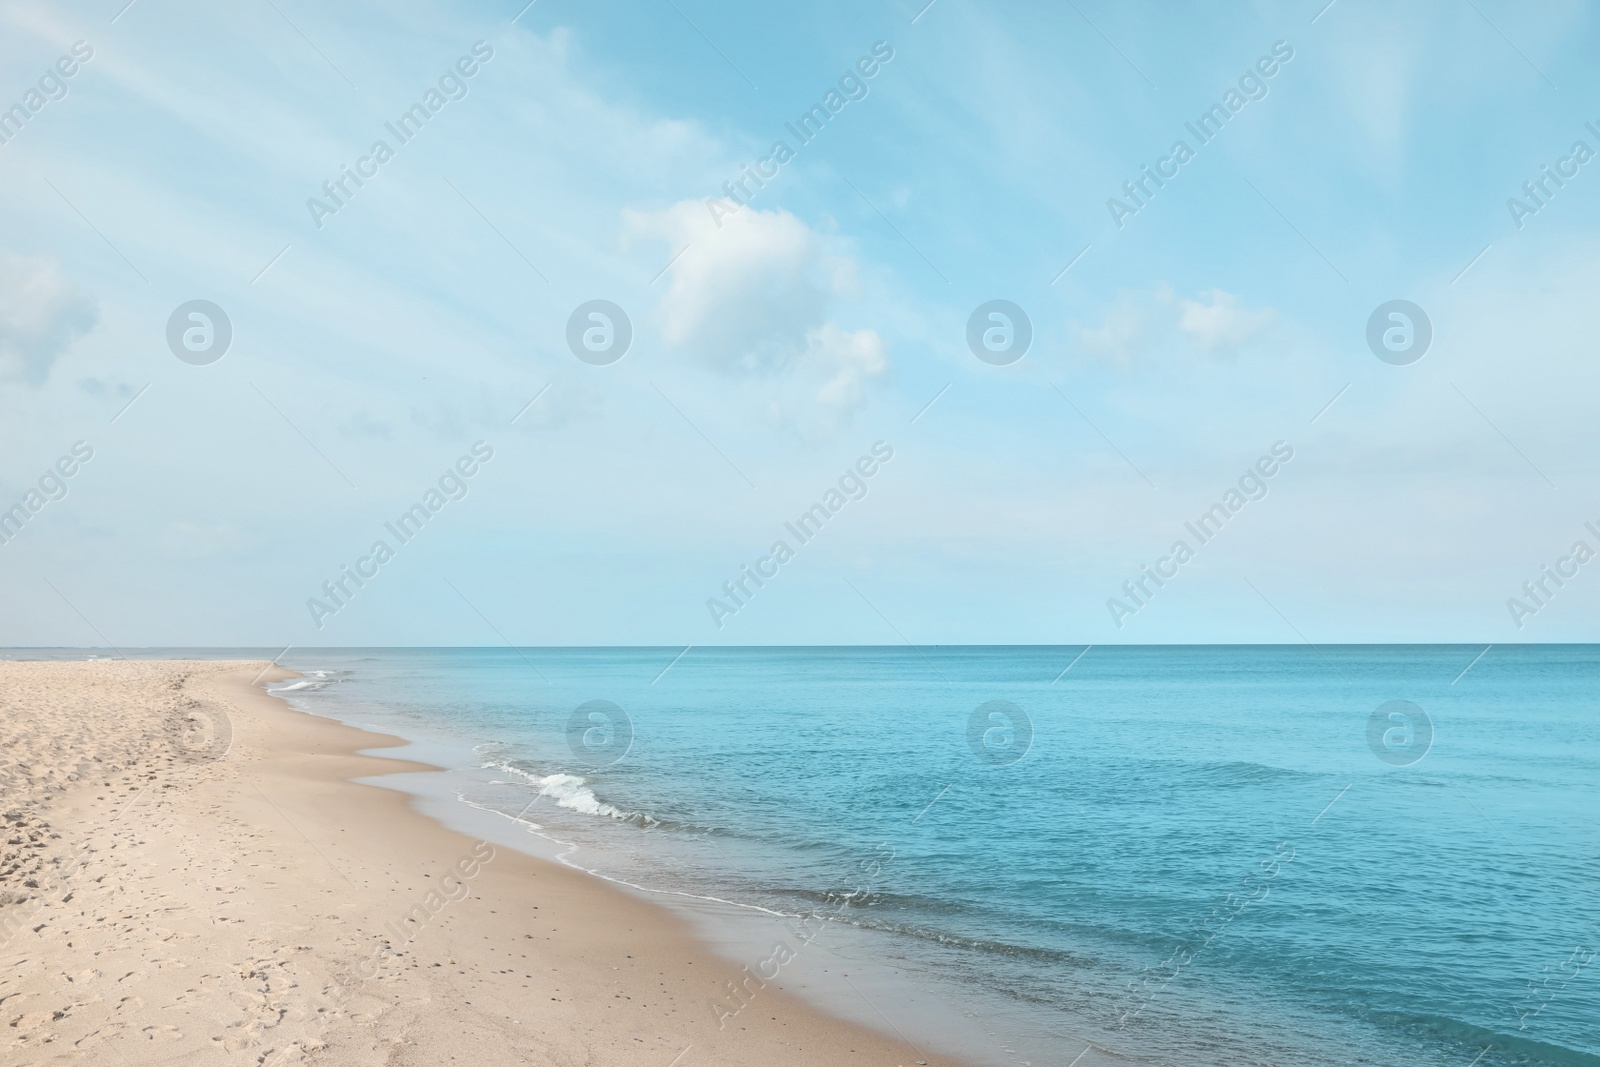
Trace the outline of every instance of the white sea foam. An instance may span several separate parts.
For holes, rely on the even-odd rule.
[[[536,779],[540,795],[550,797],[555,800],[558,806],[589,815],[604,815],[621,820],[629,818],[632,813],[625,812],[607,803],[601,802],[587,786],[584,777],[559,773]]]
[[[604,816],[619,820],[629,820],[637,817],[637,813],[625,811],[598,799],[583,777],[575,775],[560,773],[544,776],[533,775],[510,763],[499,763],[492,766],[518,776],[534,785],[539,795],[555,800],[557,806],[583,814]]]
[[[283,686],[270,687],[269,691],[275,695],[278,694],[302,690],[313,690],[322,688],[328,683],[320,679],[302,679]]]
[[[267,688],[269,693],[278,694],[300,691],[317,691],[342,680],[341,676],[350,672],[334,670],[311,670],[305,673],[306,677],[284,684],[270,684]]]
[[[575,858],[580,849],[578,844],[550,833],[542,826],[527,818],[525,809],[521,815],[514,815],[491,806],[479,803],[458,792],[458,800],[478,810],[492,813],[519,825],[528,832],[561,847],[555,858],[562,865],[617,885],[625,886],[645,894],[676,897],[730,906],[737,909],[756,912],[778,918],[797,919],[805,916],[720,897],[652,886],[630,881],[578,863]],[[534,783],[544,780],[511,766],[502,767]],[[569,775],[555,775],[550,777],[575,778]]]

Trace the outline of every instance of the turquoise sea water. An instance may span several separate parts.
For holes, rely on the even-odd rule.
[[[625,880],[800,914],[824,911],[850,923],[901,965],[974,1009],[1003,1004],[1019,1045],[1050,1050],[1032,1062],[1070,1062],[1087,1041],[1137,1060],[1222,1063],[1600,1064],[1600,669],[1600,646],[1492,647],[1431,646],[1073,647],[643,649],[294,651],[283,661],[309,677],[286,694],[305,708],[415,736],[448,737],[476,745],[467,801],[528,819],[586,848],[591,865]]]

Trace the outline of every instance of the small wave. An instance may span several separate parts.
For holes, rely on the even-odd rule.
[[[1312,779],[1317,777],[1315,773],[1247,761],[1233,760],[1179,764],[1178,774],[1200,784],[1221,788],[1247,787],[1272,783]]]
[[[1553,1041],[1541,1040],[1521,1033],[1452,1016],[1438,1014],[1373,1011],[1369,1015],[1387,1029],[1403,1031],[1461,1048],[1495,1048],[1504,1062],[1507,1057],[1512,1063],[1550,1065],[1557,1067],[1596,1067],[1600,1062],[1600,1056]]]
[[[618,821],[637,822],[649,819],[640,813],[626,811],[599,799],[582,776],[563,773],[540,776],[526,771],[510,763],[493,764],[498,769],[514,774],[535,786],[538,796],[553,798],[557,806],[583,814],[609,817]]]
[[[608,816],[620,820],[626,820],[633,817],[634,813],[626,812],[598,799],[581,776],[559,773],[536,779],[539,795],[553,798],[558,806],[584,814]]]
[[[317,690],[325,687],[329,682],[320,679],[303,679],[281,686],[269,687],[269,692],[275,695],[290,692],[308,690]]]
[[[458,792],[458,799],[476,809],[490,812],[521,826],[529,832],[561,847],[555,859],[564,866],[594,876],[610,883],[627,887],[645,894],[676,897],[731,906],[739,909],[757,912],[779,918],[803,918],[803,916],[777,911],[760,905],[675,889],[648,886],[608,874],[596,868],[585,867],[574,859],[580,848],[578,844],[558,837],[526,818],[526,812],[516,815],[472,800]]]

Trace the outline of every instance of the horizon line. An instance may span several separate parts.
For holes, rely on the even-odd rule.
[[[290,647],[304,651],[444,650],[518,651],[535,650],[608,650],[627,649],[650,650],[696,649],[714,651],[754,649],[877,649],[889,650],[1037,648],[1042,649],[1066,649],[1084,647],[1115,648],[1304,648],[1311,652],[1324,648],[1411,647],[1477,647],[1481,645],[1504,648],[1565,647],[1600,647],[1600,641],[1494,642],[1477,641],[1325,642],[1313,646],[1302,642],[1164,642],[1139,643],[1041,642],[1019,643],[845,644],[763,644],[735,645],[615,644],[420,645],[310,645]],[[275,646],[237,645],[150,645],[140,646],[0,646],[0,653],[35,651],[109,652],[130,651],[259,651]]]

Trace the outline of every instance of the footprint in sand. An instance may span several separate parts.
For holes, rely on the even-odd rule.
[[[122,1035],[124,1028],[120,1026],[109,1026],[99,1028],[80,1038],[74,1042],[74,1048],[88,1049],[105,1042],[114,1040]]]
[[[34,1030],[50,1022],[52,1018],[52,1013],[40,1011],[30,1011],[16,1018],[9,1024],[12,1028],[22,1031],[29,1031]]]

